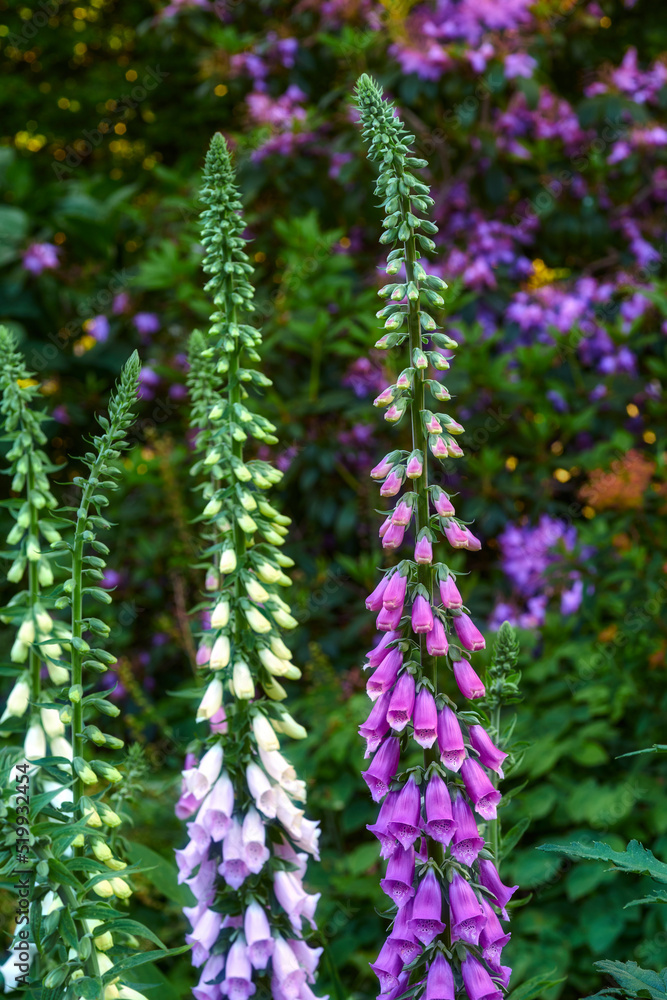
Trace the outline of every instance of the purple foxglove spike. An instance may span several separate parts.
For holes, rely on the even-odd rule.
[[[430,748],[434,743],[437,737],[437,710],[434,697],[428,689],[423,687],[416,696],[413,721],[415,741],[421,746],[426,749]]]
[[[486,731],[481,725],[470,725],[469,730],[470,742],[474,749],[478,752],[480,763],[484,766],[492,770],[496,771],[500,778],[504,777],[502,766],[503,762],[508,755],[497,747],[495,745]]]
[[[423,1000],[455,1000],[455,990],[452,969],[442,953],[438,952],[429,967],[426,983],[426,989]]]
[[[421,793],[412,776],[400,791],[393,812],[392,818],[388,826],[389,833],[394,835],[405,851],[412,846],[421,832]]]
[[[387,712],[392,694],[388,689],[376,700],[366,722],[359,727],[359,735],[366,739],[367,743],[365,754],[366,759],[376,751],[389,729],[389,723],[387,719]]]
[[[388,497],[395,496],[401,488],[403,480],[402,469],[399,473],[394,467],[383,483],[379,494],[384,497]]]
[[[393,461],[389,461],[389,457],[387,456],[371,470],[370,477],[374,479],[384,479],[391,471],[394,465]]]
[[[465,547],[470,551],[479,551],[481,548],[481,542],[466,526],[462,526],[462,531],[464,534],[466,539],[466,543]]]
[[[438,616],[434,616],[433,627],[427,634],[426,643],[428,653],[433,656],[441,656],[447,654],[449,647],[444,626],[442,621]]]
[[[302,939],[288,939],[288,943],[295,955],[301,967],[305,969],[308,983],[315,983],[315,973],[321,956],[323,952],[323,947],[316,948],[308,946]],[[300,994],[301,999],[303,994]]]
[[[444,533],[447,540],[452,547],[457,549],[466,547],[467,541],[466,537],[460,526],[455,520],[451,519],[444,524]]]
[[[243,820],[242,829],[242,840],[244,851],[244,861],[252,874],[258,874],[271,854],[265,844],[266,838],[266,829],[264,823],[255,809],[251,807]]]
[[[362,775],[370,790],[374,802],[379,802],[385,796],[389,789],[389,785],[396,773],[398,767],[400,754],[400,743],[398,737],[389,737],[382,744],[374,756],[370,766]]]
[[[393,609],[388,609],[383,607],[376,620],[376,626],[379,631],[385,631],[394,632],[397,628],[400,622],[404,610],[400,607]]]
[[[446,493],[441,490],[434,490],[432,494],[433,504],[438,514],[444,517],[450,517],[454,515],[455,511],[454,507]]]
[[[421,455],[417,454],[418,455],[412,455],[409,460],[406,467],[406,476],[411,479],[419,478],[423,473],[423,459]]]
[[[446,925],[442,920],[442,893],[439,881],[434,871],[430,869],[419,884],[413,903],[413,911],[410,926],[418,940],[427,946],[440,934],[444,931]]]
[[[403,541],[405,530],[404,526],[392,522],[382,537],[382,547],[386,549],[395,549],[400,547]]]
[[[463,696],[471,700],[484,697],[486,693],[485,686],[473,668],[468,660],[463,659],[459,660],[452,660],[452,666],[455,680],[460,691]]]
[[[466,755],[461,728],[455,714],[449,706],[443,706],[438,715],[437,737],[441,760],[447,769],[455,772],[459,771]]]
[[[383,596],[389,582],[389,577],[385,576],[379,583],[366,600],[366,608],[370,611],[379,611],[383,605]]]
[[[440,582],[440,595],[444,607],[448,609],[461,608],[463,603],[461,595],[457,587],[453,576],[448,576],[445,580]]]
[[[252,970],[245,942],[240,937],[232,945],[228,953],[225,969],[225,978],[221,985],[221,992],[228,996],[229,1000],[246,1000],[255,993],[256,988],[252,981]]]
[[[492,981],[488,973],[477,959],[468,953],[461,966],[463,981],[469,1000],[502,1000],[503,993]]]
[[[462,613],[453,619],[453,624],[459,640],[464,648],[470,651],[475,651],[484,649],[486,645],[485,640],[481,633],[474,624],[468,615]]]
[[[179,871],[178,881],[181,883],[188,877],[196,866],[206,857],[208,849],[208,844],[203,844],[193,839],[188,842],[184,849],[174,851]]]
[[[511,934],[505,933],[495,912],[484,896],[481,901],[485,919],[485,923],[480,936],[479,942],[482,946],[484,959],[491,965],[495,967],[500,966],[502,950],[511,938]]]
[[[369,678],[366,687],[368,696],[374,701],[393,687],[403,662],[402,653],[396,647],[389,651],[380,664]]]
[[[431,540],[426,536],[422,536],[415,545],[414,556],[415,561],[419,564],[431,564],[433,557],[433,549]]]
[[[477,946],[485,921],[484,913],[480,902],[472,887],[458,872],[454,872],[449,891],[451,929],[452,935],[452,941],[461,940]]]
[[[429,448],[432,454],[436,458],[444,458],[448,456],[448,450],[446,442],[441,435],[436,436],[431,436],[429,439]]]
[[[380,885],[384,893],[390,897],[400,910],[416,893],[413,886],[415,866],[415,852],[413,848],[406,850],[399,845],[389,859],[385,878],[381,880]]]
[[[389,515],[382,523],[379,529],[378,533],[381,540],[391,524],[391,518]]]
[[[412,717],[415,701],[415,681],[413,675],[405,671],[400,676],[391,695],[390,703],[387,713],[387,720],[392,729],[396,732],[402,732]]]
[[[201,862],[197,874],[186,881],[196,899],[207,906],[212,903],[215,897],[215,888],[217,869],[217,862],[215,858],[210,858]]]
[[[413,514],[413,506],[404,500],[401,500],[390,517],[393,524],[406,527],[410,524]]]
[[[501,881],[496,868],[493,862],[489,860],[479,860],[479,878],[480,884],[489,890],[493,895],[502,912],[503,919],[509,919],[506,913],[505,907],[518,887],[518,885],[509,887],[504,885]]]
[[[402,613],[407,590],[408,579],[407,575],[402,575],[398,572],[394,572],[390,578],[386,589],[383,596],[383,604],[386,609],[393,610],[400,609]]]
[[[244,928],[248,949],[248,955],[253,968],[260,970],[265,969],[272,954],[274,943],[269,922],[264,909],[254,900],[249,905],[246,911],[244,921]]]
[[[206,962],[203,967],[199,982],[197,986],[193,988],[192,993],[194,1000],[221,1000],[222,994],[220,987],[215,981],[223,970],[225,962],[223,955],[212,955]]]
[[[274,950],[272,960],[273,971],[281,992],[287,1000],[295,1000],[300,995],[301,989],[305,984],[307,972],[299,964],[297,957],[285,939],[278,935],[275,939]]]
[[[420,953],[422,949],[409,925],[412,914],[413,903],[410,899],[404,906],[399,909],[393,923],[389,939],[395,944],[403,961],[407,965]]]
[[[234,819],[222,843],[222,853],[223,861],[218,870],[228,885],[234,889],[238,889],[249,875],[250,871],[245,860],[241,824]]]
[[[193,946],[191,961],[193,966],[200,967],[209,957],[210,951],[219,936],[222,922],[222,915],[207,908],[195,926],[191,934],[187,935],[185,939],[187,943]]]
[[[429,602],[421,595],[417,595],[412,606],[412,628],[415,633],[425,633],[430,632],[433,627],[433,613]]]
[[[438,842],[446,846],[450,843],[455,831],[451,800],[445,783],[439,775],[433,774],[428,783],[425,794],[425,803],[426,823],[424,828],[427,835]]]
[[[209,725],[212,733],[219,734],[226,734],[228,731],[228,726],[225,709],[222,705],[211,717],[209,720]]]
[[[453,802],[453,816],[456,828],[451,848],[451,852],[458,861],[470,868],[484,845],[484,840],[479,834],[474,816],[470,807],[463,797],[459,794]]]
[[[369,965],[380,982],[380,991],[383,996],[393,989],[398,983],[398,977],[403,968],[404,963],[396,943],[389,937],[383,945],[375,962]]]
[[[375,667],[379,665],[387,654],[386,646],[400,637],[400,633],[395,631],[383,635],[377,645],[365,654],[368,661],[368,666]]]
[[[389,825],[393,817],[394,811],[399,794],[399,791],[391,791],[386,797],[380,808],[376,823],[372,825],[367,825],[367,830],[375,835],[380,842],[381,846],[381,857],[387,859],[392,855],[398,846],[398,843],[394,835],[389,832]]]
[[[466,789],[473,803],[475,811],[479,813],[484,819],[491,820],[497,817],[497,806],[502,797],[500,792],[493,786],[486,773],[477,761],[468,757],[463,763],[461,773]]]

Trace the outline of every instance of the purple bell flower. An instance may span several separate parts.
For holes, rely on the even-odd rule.
[[[392,990],[398,983],[398,977],[404,966],[397,943],[389,937],[383,945],[376,961],[370,965],[379,980],[381,994],[385,994]]]
[[[265,912],[258,902],[252,901],[246,911],[244,921],[244,928],[248,949],[248,955],[253,968],[260,970],[265,970],[273,951],[274,943],[269,922]]]
[[[366,722],[359,727],[359,735],[366,739],[367,743],[365,755],[366,758],[376,751],[389,729],[389,723],[387,719],[387,711],[391,697],[391,691],[386,691],[375,702]]]
[[[441,920],[442,910],[442,897],[441,886],[435,873],[431,868],[419,884],[413,903],[413,911],[410,926],[418,940],[427,946],[440,934],[444,931],[446,924]]]
[[[482,897],[481,903],[485,918],[485,923],[480,936],[480,943],[482,947],[484,959],[491,965],[495,967],[500,966],[502,949],[510,940],[511,934],[505,933],[495,912],[485,897]]]
[[[389,609],[383,606],[378,615],[376,622],[376,626],[379,631],[393,631],[397,629],[403,613],[401,606],[395,609]]]
[[[426,633],[431,631],[433,627],[433,615],[431,607],[428,601],[421,595],[417,595],[412,606],[412,628],[415,633]]]
[[[466,755],[461,728],[455,714],[449,706],[443,706],[438,715],[437,736],[440,755],[443,763],[447,769],[455,772],[459,771]]]
[[[415,890],[413,886],[415,866],[415,852],[412,847],[406,850],[398,846],[389,859],[385,878],[381,880],[380,885],[384,893],[390,897],[400,910],[415,894]]]
[[[375,647],[366,654],[368,662],[368,666],[375,667],[379,665],[387,654],[387,646],[400,637],[400,633],[396,632],[388,632],[383,636]]]
[[[485,648],[485,639],[467,614],[462,613],[453,619],[454,627],[461,645],[466,649],[470,651],[477,651]]]
[[[442,953],[438,952],[429,967],[427,976],[424,1000],[455,1000],[455,991],[452,969]]]
[[[453,803],[453,814],[456,830],[451,849],[452,853],[457,860],[468,867],[472,866],[484,844],[484,840],[479,834],[473,813],[463,796],[458,795]]]
[[[428,783],[424,797],[425,801],[426,823],[424,829],[427,835],[436,841],[446,846],[450,843],[455,831],[451,800],[445,783],[439,775],[433,774]]]
[[[384,593],[383,600],[384,607],[390,610],[400,609],[402,613],[407,589],[407,575],[402,575],[398,572],[394,572],[389,579],[387,588]]]
[[[400,746],[398,737],[388,737],[375,754],[369,768],[361,774],[370,789],[373,801],[378,802],[386,795],[389,789],[389,785],[396,773],[400,755]]]
[[[413,719],[414,733],[414,739],[421,746],[426,749],[433,745],[437,737],[437,724],[438,716],[434,697],[428,688],[423,687],[416,696]]]
[[[414,553],[415,562],[420,564],[431,565],[433,558],[433,548],[431,540],[428,536],[424,535],[416,542]]]
[[[400,676],[393,690],[387,714],[387,720],[392,729],[396,732],[402,732],[411,719],[415,702],[415,681],[413,675],[405,671]],[[381,666],[374,676],[381,670]]]
[[[469,1000],[502,1000],[502,991],[494,985],[488,973],[476,958],[469,953],[464,960],[461,968],[464,984]]]
[[[461,693],[464,697],[472,700],[484,697],[486,693],[485,686],[467,659],[461,659],[452,661],[454,677],[458,687]]]
[[[250,870],[246,862],[241,824],[234,819],[222,842],[222,852],[223,862],[218,869],[227,884],[234,889],[238,889],[250,874]]]
[[[491,820],[497,817],[497,806],[502,797],[500,792],[493,786],[485,771],[476,760],[469,758],[462,763],[461,774],[467,791],[473,803],[475,811],[479,813],[484,819]]]
[[[518,889],[518,885],[510,887],[506,886],[501,882],[500,877],[493,862],[489,860],[479,860],[479,880],[481,885],[488,889],[493,895],[502,912],[503,919],[508,919],[505,908],[514,893]]]
[[[470,741],[473,748],[478,752],[480,763],[484,766],[496,772],[503,779],[503,774],[502,763],[508,755],[497,747],[495,745],[484,728],[480,725],[471,725],[469,728]]]
[[[449,894],[452,941],[461,940],[473,945],[477,945],[485,923],[485,916],[480,902],[472,887],[458,872],[454,872]]]
[[[392,927],[390,938],[395,944],[404,963],[409,964],[420,953],[422,949],[409,925],[412,915],[413,901],[409,900],[403,907],[399,908]]]
[[[389,581],[389,577],[385,576],[371,593],[366,600],[366,608],[370,611],[379,611],[383,605],[383,595],[387,588]]]
[[[381,857],[387,859],[392,855],[398,846],[398,842],[393,834],[389,832],[389,825],[393,817],[394,811],[399,795],[399,791],[390,791],[381,805],[376,823],[372,825],[367,825],[367,830],[375,835],[380,842],[381,846]]]
[[[426,637],[426,642],[427,652],[433,656],[441,656],[447,654],[449,646],[442,620],[438,616],[434,616],[433,627]]]
[[[195,967],[199,967],[208,959],[210,951],[219,935],[222,922],[222,915],[207,908],[193,929],[192,933],[186,936],[185,941],[193,947],[191,962]]]
[[[375,701],[384,693],[390,691],[394,685],[403,662],[403,658],[402,654],[398,648],[393,648],[386,655],[367,682],[366,687],[367,693],[370,698]]]
[[[388,826],[388,832],[394,835],[404,849],[406,850],[412,846],[421,832],[421,793],[412,776],[399,792],[392,818]]]
[[[463,603],[461,595],[456,585],[454,576],[448,576],[445,580],[440,582],[440,594],[443,606],[448,609],[461,608]]]

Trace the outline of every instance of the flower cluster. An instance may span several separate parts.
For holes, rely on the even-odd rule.
[[[297,625],[279,591],[291,583],[284,571],[294,563],[280,552],[289,521],[266,500],[266,490],[283,475],[264,460],[243,455],[249,436],[263,446],[277,443],[272,424],[248,406],[249,391],[270,385],[268,378],[249,365],[259,362],[260,333],[242,317],[254,307],[240,202],[227,146],[219,133],[212,140],[204,171],[202,239],[206,252],[203,268],[211,277],[206,286],[215,306],[208,337],[193,332],[190,344],[192,423],[198,430],[194,474],[200,476],[205,504],[201,518],[208,543],[204,623],[197,654],[197,665],[209,680],[196,716],[209,730],[186,760],[176,815],[188,821],[189,842],[177,855],[179,878],[193,889],[197,905],[184,911],[193,928],[186,940],[193,946],[192,961],[202,974],[193,994],[199,1000],[216,1000],[223,995],[240,1000],[263,988],[279,1000],[309,1000],[321,950],[303,940],[308,928],[315,929],[314,914],[319,895],[307,893],[303,884],[308,854],[318,857],[318,825],[305,817],[306,786],[280,751],[278,732],[300,740],[307,734],[283,707],[286,692],[280,681],[302,676],[279,632]]]
[[[383,243],[392,247],[385,270],[391,281],[378,292],[387,304],[378,312],[386,331],[375,346],[386,349],[408,347],[407,368],[374,400],[391,424],[410,418],[412,449],[391,451],[370,473],[392,504],[379,531],[384,549],[395,554],[408,539],[412,552],[388,569],[366,603],[376,613],[380,639],[367,655],[367,691],[374,705],[360,731],[372,760],[363,775],[374,801],[382,803],[373,831],[389,864],[381,886],[396,907],[391,930],[374,966],[385,999],[424,992],[432,1000],[452,1000],[462,981],[470,1000],[499,1000],[512,971],[502,964],[502,949],[510,938],[499,922],[516,887],[503,886],[483,834],[485,826],[496,819],[500,796],[494,775],[501,776],[505,753],[496,746],[477,713],[459,708],[444,686],[444,666],[464,699],[481,699],[486,691],[470,661],[470,654],[486,644],[463,604],[456,577],[446,564],[434,560],[434,545],[441,536],[454,549],[478,550],[481,543],[456,514],[450,495],[438,485],[429,485],[430,461],[463,455],[455,437],[464,430],[454,418],[435,407],[451,397],[435,375],[450,366],[443,353],[458,345],[438,330],[432,312],[443,306],[444,280],[427,272],[420,262],[422,251],[433,252],[435,225],[423,217],[433,204],[428,187],[413,172],[427,164],[410,153],[413,141],[373,80],[362,75],[355,92],[371,159],[381,164],[375,192],[385,206]]]

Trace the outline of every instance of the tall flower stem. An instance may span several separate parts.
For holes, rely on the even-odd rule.
[[[499,1000],[511,970],[500,965],[501,952],[510,937],[503,932],[494,905],[503,913],[514,888],[501,887],[485,840],[502,796],[486,771],[497,769],[506,755],[495,746],[473,708],[458,709],[448,671],[462,697],[473,700],[484,696],[485,688],[469,662],[471,653],[484,647],[484,639],[465,610],[454,572],[438,558],[439,536],[455,549],[479,550],[481,543],[458,517],[449,494],[429,477],[429,462],[463,455],[454,437],[464,431],[455,418],[434,408],[451,397],[437,375],[450,366],[446,354],[458,345],[438,329],[430,310],[444,306],[444,281],[423,268],[419,257],[436,249],[431,237],[438,228],[422,215],[434,204],[427,187],[414,172],[428,165],[410,152],[413,141],[373,80],[362,75],[355,92],[371,160],[381,165],[375,190],[386,208],[381,243],[392,246],[385,269],[390,281],[377,293],[386,303],[377,313],[386,331],[375,346],[379,349],[408,349],[407,367],[375,400],[389,423],[400,425],[409,408],[412,451],[392,450],[370,473],[381,482],[380,494],[390,502],[379,534],[386,553],[398,557],[365,603],[378,614],[379,641],[367,655],[370,674],[366,689],[375,706],[361,729],[372,761],[363,776],[380,811],[373,830],[389,863],[381,887],[396,905],[393,926],[373,968],[379,979],[382,998],[421,995],[452,1000],[462,981],[468,996]],[[423,767],[414,767],[403,757],[412,751],[412,740],[423,749]],[[411,553],[399,552],[406,541],[414,548]]]
[[[32,642],[29,652],[30,685],[32,700],[38,703],[41,685],[41,662],[38,647]],[[35,484],[34,462],[30,461],[27,477],[27,493],[29,508],[29,516],[30,520],[29,527],[30,537],[39,538],[39,523],[38,510],[30,498],[34,496]],[[29,605],[32,609],[38,605],[40,597],[39,572],[37,561],[31,560],[28,563]]]

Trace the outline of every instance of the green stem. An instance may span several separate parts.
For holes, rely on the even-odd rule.
[[[232,433],[231,427],[234,417],[234,405],[241,403],[241,386],[238,375],[241,347],[237,340],[236,349],[230,356],[229,363],[229,385],[228,389],[231,449],[232,455],[243,463],[243,442],[236,440]],[[233,528],[233,534],[237,563],[237,567],[235,579],[235,598],[237,603],[241,596],[241,579],[239,571],[242,556],[246,550],[245,534],[235,518]],[[235,637],[237,648],[240,644],[241,623],[239,612],[235,617]],[[231,315],[231,322],[235,327],[237,322],[236,308],[232,307],[230,311]]]
[[[40,671],[41,663],[38,646],[31,642],[29,654],[29,663],[31,698],[34,704],[38,701],[41,684]],[[29,508],[29,535],[37,540],[39,531],[38,524],[38,510],[30,500],[34,487],[34,471],[30,460],[27,477],[27,489]],[[33,615],[35,606],[39,602],[40,592],[37,562],[30,560],[28,566],[29,592],[29,605]],[[40,635],[36,634],[35,639],[39,641]]]

